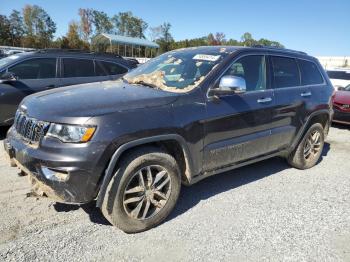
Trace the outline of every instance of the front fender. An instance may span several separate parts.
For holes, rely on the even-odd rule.
[[[169,134],[165,135],[162,135],[143,138],[128,142],[120,146],[114,153],[111,158],[105,173],[99,192],[97,199],[96,206],[101,207],[109,183],[113,175],[114,169],[120,157],[125,151],[129,149],[137,146],[144,145],[155,142],[159,142],[169,140],[174,140],[178,142],[181,146],[189,169],[189,174],[193,174],[192,170],[193,170],[192,158],[191,157],[186,143],[184,138],[177,134]],[[189,181],[192,177],[188,177]]]

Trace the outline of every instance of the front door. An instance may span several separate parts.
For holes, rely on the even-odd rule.
[[[270,151],[269,143],[270,129],[274,104],[274,97],[273,90],[268,88],[269,84],[267,76],[266,55],[249,55],[237,59],[222,76],[229,75],[238,76],[244,78],[246,83],[246,92],[242,94],[235,94],[222,96],[217,99],[209,98],[207,104],[207,120],[204,125],[205,129],[203,164],[204,171],[210,171],[218,168],[227,166],[260,156]],[[217,83],[214,88],[218,85]]]
[[[14,116],[18,106],[25,96],[38,92],[43,91],[54,88],[59,86],[59,80],[56,76],[57,68],[56,58],[33,58],[21,62],[8,68],[7,71],[15,74],[19,79],[8,84],[7,85],[6,100],[6,104],[3,104],[4,110],[0,110],[4,113],[6,111],[7,116],[4,118],[11,120]]]

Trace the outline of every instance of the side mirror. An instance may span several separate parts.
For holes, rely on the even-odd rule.
[[[14,73],[10,72],[5,72],[5,73],[1,75],[0,80],[6,81],[7,82],[14,81],[18,80],[18,78]]]
[[[246,92],[246,83],[244,78],[236,76],[232,76],[228,75],[227,76],[223,76],[220,80],[219,87],[210,90],[209,94],[212,95],[216,96],[234,94],[240,94]]]

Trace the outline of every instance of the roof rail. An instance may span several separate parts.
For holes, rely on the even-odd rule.
[[[90,53],[90,51],[79,49],[68,49],[52,48],[48,48],[44,49],[40,49],[35,52],[42,53],[49,53],[53,52],[51,53],[62,52],[67,52],[84,53]]]
[[[94,52],[88,50],[78,49],[65,49],[53,48],[49,48],[47,49],[42,49],[35,51],[38,53],[75,53],[86,54],[103,56],[110,57],[117,57],[121,58],[123,57],[117,54],[110,53]]]
[[[274,50],[278,50],[286,52],[301,54],[306,55],[308,54],[305,52],[289,49],[277,47],[269,46],[260,45],[258,44],[259,45],[254,45],[251,47],[258,48],[262,48]]]

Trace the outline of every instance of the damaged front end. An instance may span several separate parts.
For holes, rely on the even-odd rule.
[[[58,192],[51,187],[37,179],[31,172],[18,161],[17,160],[12,158],[14,164],[20,169],[21,173],[23,173],[28,176],[28,178],[32,186],[32,191],[28,195],[32,196],[41,197],[47,197],[55,201],[60,202],[66,202],[67,197],[63,194],[59,192]]]
[[[11,128],[4,142],[5,150],[10,159],[11,166],[17,166],[20,170],[22,174],[27,174],[32,185],[34,195],[48,197],[53,200],[59,202],[78,204],[90,202],[96,198],[99,187],[99,180],[103,171],[95,162],[99,160],[96,155],[98,144],[90,143],[75,145],[57,142],[57,139],[49,137],[43,137],[40,146],[34,147],[24,141],[14,128]]]

